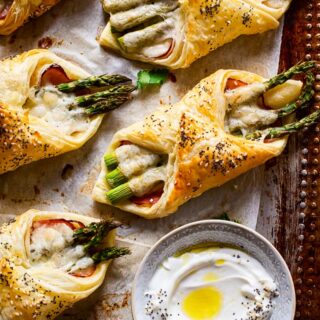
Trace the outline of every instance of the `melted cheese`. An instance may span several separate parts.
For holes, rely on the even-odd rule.
[[[178,7],[177,1],[173,0],[167,0],[164,2],[159,2],[153,3],[146,5],[138,6],[130,10],[120,12],[115,14],[111,16],[110,21],[111,25],[118,31],[123,31],[132,28],[145,22],[150,19],[158,16],[162,16]]]
[[[155,187],[160,183],[166,179],[166,169],[165,165],[160,167],[154,168],[149,169],[146,171],[140,176],[132,178],[128,183],[130,188],[134,194],[136,196],[140,197],[149,193],[152,192]]]
[[[61,92],[53,86],[46,86],[39,89],[34,87],[30,89],[29,96],[24,108],[29,115],[40,118],[59,130],[68,135],[84,132],[89,129],[90,122],[89,118],[84,113],[82,108],[73,105],[75,96],[72,94],[65,94]]]
[[[129,53],[133,53],[152,59],[164,57],[170,54],[178,37],[179,37],[183,28],[182,21],[180,18],[180,4],[178,0],[138,1],[134,0],[120,1],[114,1],[104,1],[104,8],[110,15],[110,23],[112,32],[114,36],[123,50]]]
[[[267,110],[259,108],[257,105],[253,104],[249,105],[242,105],[234,109],[230,114],[227,122],[227,126],[231,133],[239,129],[244,129],[257,128],[263,126],[269,125],[273,123],[277,120],[277,114],[272,110]]]
[[[226,91],[225,95],[227,100],[228,105],[233,108],[242,104],[254,101],[255,100],[265,92],[266,88],[264,84],[262,83],[257,82],[231,90]]]
[[[63,223],[59,223],[55,224],[41,226],[32,231],[30,250],[32,263],[39,264],[44,264],[51,267],[60,269],[66,272],[72,273],[78,270],[84,269],[94,264],[94,262],[91,258],[87,256],[82,245],[72,246],[73,238],[73,230],[67,225]]]
[[[119,164],[119,168],[125,176],[129,178],[135,174],[139,174],[145,170],[149,167],[154,166],[160,161],[160,156],[146,149],[139,147],[135,145],[125,145],[116,149],[116,154]]]
[[[149,45],[150,43],[154,43],[155,39],[159,40],[157,41],[166,39],[174,27],[174,18],[169,18],[164,21],[157,23],[140,30],[131,32],[124,35],[124,36],[118,39],[123,48],[128,52],[137,52],[141,51],[142,47]]]
[[[73,230],[64,223],[59,223],[53,225],[49,227],[45,225],[37,228],[32,232],[31,239],[31,244],[30,249],[32,261],[36,261],[41,259],[45,259],[50,256],[55,252],[63,250],[67,246],[72,242],[73,238]]]
[[[289,80],[283,84],[275,87],[265,92],[265,85],[262,83],[255,83],[232,90],[227,91],[225,94],[229,109],[225,122],[225,129],[229,132],[241,131],[243,135],[255,129],[273,124],[278,119],[276,110],[269,110],[260,108],[258,104],[258,98],[263,94],[265,105],[274,109],[278,109],[296,100],[300,95],[303,84],[301,81]]]

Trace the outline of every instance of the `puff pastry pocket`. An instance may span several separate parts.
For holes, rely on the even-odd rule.
[[[291,0],[181,0],[158,0],[154,1],[144,0],[128,0],[124,1],[110,0],[103,0],[104,10],[110,14],[110,20],[98,39],[101,45],[115,50],[128,58],[166,66],[173,69],[186,67],[199,58],[206,55],[211,51],[233,40],[239,36],[260,33],[279,27],[279,19],[288,7]]]
[[[290,117],[298,107],[307,106],[313,95],[314,75],[307,71],[304,88],[302,82],[289,79],[295,74],[313,68],[314,62],[297,65],[285,73],[268,80],[250,72],[231,70],[220,70],[202,81],[183,97],[180,102],[174,105],[162,106],[142,121],[119,131],[115,134],[102,162],[102,169],[93,191],[93,198],[97,201],[113,205],[123,210],[148,218],[163,217],[177,210],[179,206],[209,189],[219,186],[245,172],[280,154],[286,145],[286,135],[315,122],[319,116],[318,111],[298,121],[287,124],[281,120],[293,121]]]
[[[134,88],[129,78],[119,75],[113,75],[91,76],[82,69],[46,50],[31,50],[12,59],[0,61],[0,174],[36,160],[55,156],[79,148],[95,134],[102,120],[104,113],[117,107],[129,99],[130,93]]]
[[[60,1],[61,0],[0,0],[0,35],[9,35],[25,23],[30,18],[34,18],[40,16]]]
[[[53,319],[76,302],[87,297],[97,289],[103,282],[111,259],[119,257],[129,253],[128,249],[115,247],[115,234],[114,230],[118,225],[112,222],[100,221],[93,218],[70,213],[44,212],[36,210],[30,210],[17,218],[14,222],[4,225],[0,228],[0,319],[9,320]]]

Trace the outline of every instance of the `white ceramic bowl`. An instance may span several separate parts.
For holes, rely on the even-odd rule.
[[[133,315],[135,320],[150,320],[150,317],[145,315],[145,307],[147,300],[144,294],[152,277],[160,264],[167,258],[184,249],[202,243],[215,242],[233,245],[241,248],[260,262],[277,283],[280,294],[278,298],[272,315],[271,320],[290,320],[294,319],[295,309],[295,293],[292,278],[288,268],[285,262],[279,253],[272,245],[269,241],[253,230],[242,225],[233,222],[217,220],[203,220],[183,226],[169,233],[158,241],[150,250],[144,258],[136,274],[133,285],[132,300],[132,307]]]

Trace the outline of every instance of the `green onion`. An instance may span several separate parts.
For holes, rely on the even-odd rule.
[[[116,168],[118,164],[118,160],[114,151],[113,153],[107,154],[104,156],[104,161],[106,166],[109,171],[114,169]]]
[[[109,191],[106,195],[109,200],[112,204],[114,204],[123,200],[124,200],[128,199],[134,195],[128,183],[125,183]]]
[[[117,168],[110,172],[106,175],[106,179],[111,188],[114,188],[128,181],[128,178],[123,174],[119,168]]]

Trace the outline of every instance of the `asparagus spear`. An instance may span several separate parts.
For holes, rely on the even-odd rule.
[[[295,102],[290,103],[283,108],[279,110],[278,111],[278,116],[279,118],[284,117],[296,111],[300,106],[305,105],[311,100],[314,94],[313,86],[315,79],[314,75],[310,72],[307,72],[306,77],[306,81],[303,89],[302,92],[298,98]]]
[[[130,82],[132,80],[124,76],[116,74],[115,75],[111,75],[103,74],[105,75],[96,76],[92,76],[87,78],[69,82],[68,83],[64,83],[57,85],[58,90],[67,93],[73,92],[80,89],[84,89],[94,87],[102,87]]]
[[[110,172],[106,175],[106,179],[111,188],[114,188],[128,181],[128,178],[123,174],[119,168],[117,168]]]
[[[127,94],[123,94],[121,95],[113,95],[103,100],[97,102],[93,104],[86,107],[85,112],[89,115],[94,115],[108,112],[117,108],[124,103],[130,99],[130,96]]]
[[[129,249],[127,248],[120,248],[114,247],[110,247],[103,250],[97,252],[92,255],[91,257],[94,261],[95,263],[99,263],[103,261],[107,261],[108,260],[117,258],[131,253]]]
[[[308,71],[310,69],[314,68],[317,64],[313,61],[307,61],[296,65],[284,72],[279,74],[265,82],[266,87],[266,91],[278,85],[282,84],[291,78],[295,75]]]
[[[110,154],[106,154],[104,157],[104,161],[106,166],[109,171],[114,169],[116,168],[118,164],[118,160],[116,156],[115,152],[114,152]]]
[[[320,117],[320,110],[318,110],[307,116],[296,122],[285,125],[281,127],[269,128],[268,128],[264,130],[258,130],[252,133],[246,135],[246,139],[251,140],[256,140],[264,136],[271,139],[275,138],[279,138],[285,135],[293,133],[298,131],[304,128],[309,127],[317,121]]]
[[[103,241],[106,235],[112,230],[120,226],[120,224],[115,222],[106,221],[102,221],[97,223],[92,223],[85,227],[75,230],[73,236],[74,244],[78,244],[83,245],[85,251],[88,252],[95,263],[100,263],[100,262],[116,258],[128,254],[130,254],[130,250],[126,248],[109,247],[101,250],[98,249],[98,247]]]
[[[119,98],[119,96],[124,94],[128,94],[136,89],[137,88],[133,85],[129,84],[127,85],[123,85],[115,86],[111,87],[104,91],[91,94],[78,97],[75,98],[75,104],[81,107],[84,107],[89,106],[107,98],[109,98],[112,96],[116,98]]]
[[[113,189],[109,191],[108,191],[106,195],[110,202],[113,204],[117,203],[117,202],[131,198],[134,194],[129,185],[129,183],[125,183],[121,185],[120,185]]]
[[[107,221],[103,221],[96,223],[92,223],[89,225],[85,227],[75,230],[74,234],[73,235],[73,239],[75,244],[80,244],[84,245],[85,252],[92,248],[94,248],[101,244],[101,243],[106,235],[112,230],[120,226],[120,224],[118,223]]]

